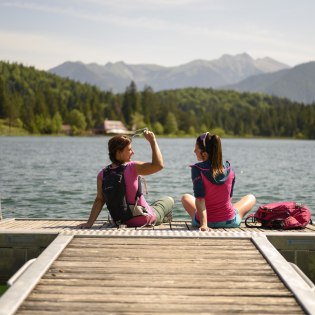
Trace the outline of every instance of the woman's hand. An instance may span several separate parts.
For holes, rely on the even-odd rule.
[[[202,225],[201,227],[200,225],[199,231],[209,231],[209,229],[207,225]]]
[[[82,223],[77,226],[78,229],[87,229],[91,228],[93,224],[90,224],[87,222],[83,223]]]
[[[156,141],[156,139],[155,135],[152,131],[146,130],[145,130],[143,134],[147,141],[151,143]]]
[[[79,229],[87,229],[92,227],[97,218],[105,203],[105,198],[102,191],[102,180],[98,175],[97,177],[97,193],[92,207],[88,221],[84,223],[79,224],[77,227]]]
[[[163,157],[158,145],[155,135],[152,131],[146,130],[144,132],[144,136],[146,139],[150,144],[152,152],[152,161],[150,162],[136,162],[136,169],[137,175],[144,175],[142,176],[153,174],[161,170],[164,166]]]

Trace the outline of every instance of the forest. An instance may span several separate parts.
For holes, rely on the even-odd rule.
[[[134,82],[127,86],[125,92],[118,94],[111,91],[103,91],[94,86],[59,77],[52,74],[19,64],[0,61],[0,135],[5,126],[24,130],[28,134],[57,134],[62,132],[64,124],[70,126],[72,135],[84,135],[93,134],[93,129],[102,124],[105,119],[120,120],[130,129],[148,127],[160,135],[169,135],[176,136],[195,135],[202,132],[209,131],[223,136],[250,137],[280,137],[310,139],[315,139],[315,103],[308,105],[291,101],[287,99],[256,93],[240,93],[232,91],[198,88],[189,88],[154,92],[152,88],[148,86],[139,92]]]

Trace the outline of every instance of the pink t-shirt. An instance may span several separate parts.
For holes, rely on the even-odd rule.
[[[127,202],[131,204],[135,204],[135,198],[138,188],[138,176],[136,170],[136,165],[134,161],[128,162],[124,172],[124,175],[126,187],[126,196]],[[134,227],[138,227],[153,224],[156,220],[156,214],[154,210],[148,204],[145,199],[143,195],[141,195],[138,201],[138,205],[145,207],[150,214],[147,216],[137,216],[132,218],[125,222],[129,226]],[[103,169],[98,173],[98,177],[103,181]]]
[[[212,178],[211,171],[211,166],[208,161],[198,163],[192,166],[192,175],[195,197],[198,199],[204,199],[207,213],[207,222],[221,222],[233,219],[235,215],[233,206],[231,200],[232,191],[233,189],[234,173],[228,162],[225,166],[225,175],[221,179],[216,181]],[[199,220],[199,214],[196,212],[196,219]]]
[[[222,185],[217,185],[213,184],[201,173],[203,183],[204,183],[206,191],[205,202],[206,209],[207,213],[207,222],[220,222],[230,220],[235,216],[233,205],[232,206],[230,195],[234,175],[232,170],[226,182]]]

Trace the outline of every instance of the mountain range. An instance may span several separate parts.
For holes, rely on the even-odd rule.
[[[280,70],[280,71],[252,76],[243,80],[238,83],[224,87],[224,88],[243,92],[245,91],[250,92],[258,92],[287,98],[293,101],[301,102],[306,104],[315,103],[315,61],[301,64],[289,69]]]
[[[306,63],[292,68],[285,64],[268,57],[258,59],[254,59],[249,55],[244,53],[237,55],[224,55],[218,59],[209,61],[205,60],[195,60],[179,66],[167,67],[150,64],[143,64],[133,65],[122,62],[110,63],[99,65],[95,63],[87,64],[80,62],[66,62],[49,70],[49,72],[78,81],[95,85],[104,90],[110,90],[114,92],[124,92],[131,81],[135,82],[138,89],[142,90],[146,85],[152,87],[154,91],[191,87],[230,89],[240,91],[259,92],[288,98],[292,100],[307,103],[315,102],[315,62]]]

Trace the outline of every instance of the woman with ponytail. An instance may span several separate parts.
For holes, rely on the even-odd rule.
[[[192,225],[200,228],[201,231],[206,231],[210,228],[230,228],[239,227],[242,219],[252,208],[256,202],[256,198],[250,194],[244,197],[236,203],[232,204],[233,189],[235,181],[234,173],[229,162],[223,163],[222,154],[222,149],[221,140],[219,136],[211,134],[208,132],[201,135],[197,138],[194,151],[199,162],[191,166],[191,171],[194,195],[186,194],[182,196],[182,204],[192,219]]]

